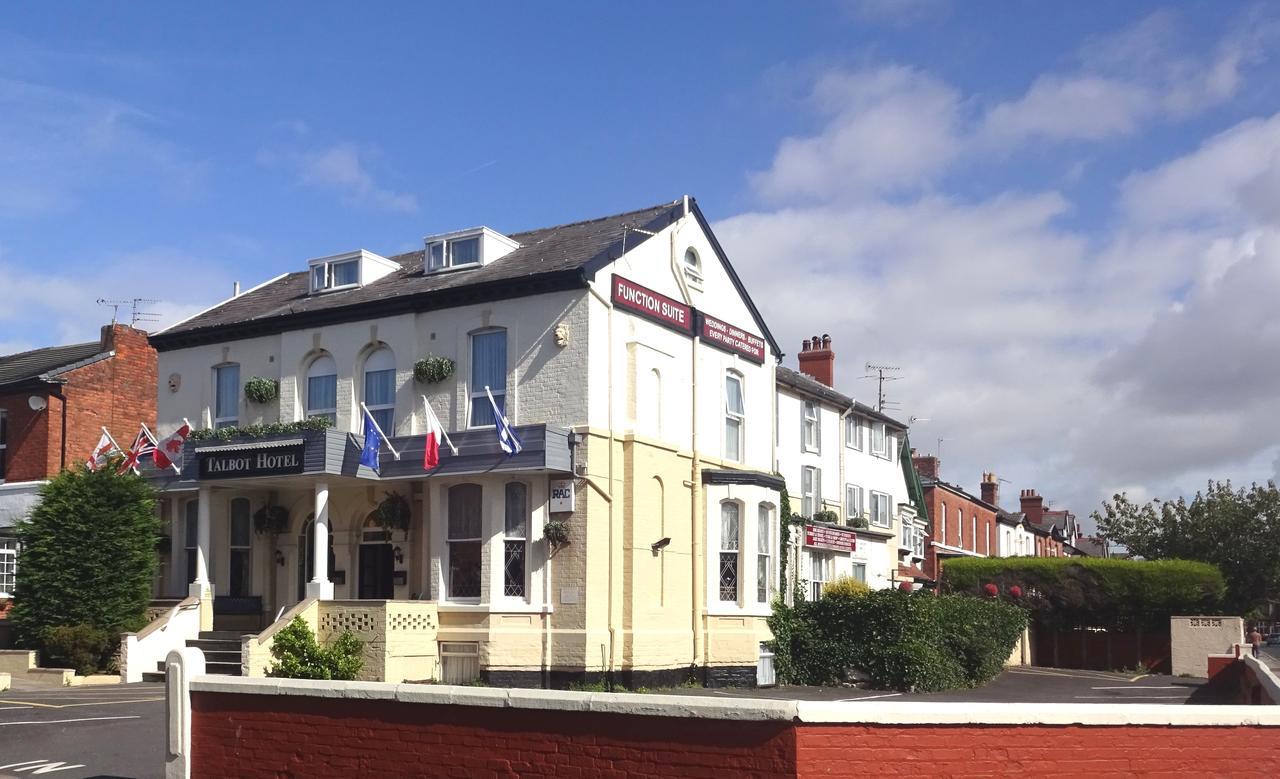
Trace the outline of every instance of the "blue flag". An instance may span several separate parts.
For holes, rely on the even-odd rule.
[[[365,409],[364,414],[363,445],[360,458],[360,463],[376,471],[379,470],[379,453],[384,440],[382,435],[369,412]]]
[[[499,444],[503,452],[509,457],[522,452],[523,445],[515,434],[504,414],[500,411],[492,393],[486,385],[485,390],[492,407]]]

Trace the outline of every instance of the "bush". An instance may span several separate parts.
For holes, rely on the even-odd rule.
[[[87,628],[106,632],[114,644],[121,632],[138,630],[144,625],[158,563],[159,520],[156,515],[154,492],[144,479],[131,473],[117,475],[118,460],[94,472],[81,468],[61,472],[40,489],[40,502],[17,527],[21,542],[13,607],[8,619],[21,646],[66,656],[87,634],[65,633]],[[55,647],[47,643],[51,637],[63,643]]]
[[[288,625],[276,634],[271,651],[276,661],[267,671],[267,676],[285,678],[337,680],[355,680],[362,668],[363,662],[361,655],[363,644],[348,631],[344,631],[331,646],[323,647],[318,644],[312,631],[301,617],[295,617]]]
[[[801,601],[791,608],[778,599],[768,623],[774,634],[775,667],[781,682],[794,684],[831,685],[841,683],[852,669],[866,673],[877,688],[918,691],[933,691],[982,685],[999,674],[1026,624],[1026,616],[1019,608],[997,601],[880,589],[855,597],[825,596],[814,602]]]
[[[850,576],[840,576],[826,583],[822,590],[822,597],[859,597],[870,592],[869,585]]]
[[[1099,627],[1114,628],[1167,626],[1171,614],[1221,614],[1225,585],[1221,573],[1211,564],[1179,560],[1144,561],[1090,558],[959,558],[945,562],[940,579],[941,591],[982,597],[987,584],[995,585],[998,597],[1028,608],[1037,624],[1058,628]],[[1015,586],[1022,596],[1013,596]]]
[[[84,624],[79,625],[50,627],[43,632],[42,666],[56,668],[71,668],[81,675],[93,674],[110,668],[119,645],[118,637],[114,632]]]
[[[190,441],[212,440],[227,441],[237,438],[260,438],[278,435],[294,434],[310,431],[323,431],[333,426],[328,417],[319,416],[297,421],[227,427],[215,429],[204,428],[193,430],[190,435]]]

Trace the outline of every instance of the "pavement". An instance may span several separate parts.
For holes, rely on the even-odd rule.
[[[1280,644],[1260,647],[1260,659],[1268,665],[1275,672],[1280,673]]]
[[[67,779],[87,777],[130,777],[141,779],[164,776],[165,716],[163,683],[142,683],[138,684],[62,688],[46,686],[25,685],[0,693],[0,779],[50,774]]]
[[[1221,698],[1204,687],[1206,680],[1169,676],[1031,667],[1014,667],[1006,670],[989,684],[981,688],[933,693],[902,693],[863,689],[786,686],[752,689],[715,688],[711,689],[683,688],[661,692],[718,697],[784,699],[819,701],[873,701],[877,700],[1027,703],[1122,703],[1173,705],[1233,702]]]

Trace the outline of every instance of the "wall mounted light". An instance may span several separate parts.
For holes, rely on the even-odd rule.
[[[277,549],[274,556],[276,564],[282,567],[285,565],[286,561],[285,554],[284,556],[283,552]]]
[[[672,542],[670,537],[665,537],[651,544],[651,550],[655,556]]]
[[[403,563],[404,559],[403,551],[400,546],[395,546],[393,549],[393,553],[395,561],[398,564]]]

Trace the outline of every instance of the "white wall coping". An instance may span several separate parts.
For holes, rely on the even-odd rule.
[[[825,702],[626,693],[598,693],[533,689],[516,689],[461,686],[232,677],[214,676],[195,677],[190,683],[192,692],[298,696],[360,700],[384,700],[412,703],[549,710],[746,721],[790,721],[813,724],[944,725],[1038,725],[1228,727],[1251,726],[1280,727],[1280,707],[1205,705],[1006,703],[911,701]]]
[[[1242,645],[1240,648],[1242,652],[1241,656],[1246,666],[1253,671],[1258,682],[1272,700],[1280,704],[1280,677],[1265,663],[1252,656],[1250,647]]]

